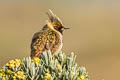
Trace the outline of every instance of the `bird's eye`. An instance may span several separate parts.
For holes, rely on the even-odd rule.
[[[54,28],[57,30],[59,30],[59,27],[57,26]]]

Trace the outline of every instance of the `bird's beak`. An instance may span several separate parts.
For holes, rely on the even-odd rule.
[[[65,31],[67,29],[69,29],[71,28],[64,27]]]
[[[71,28],[67,28],[63,26],[61,30],[63,31],[64,30],[69,29]]]

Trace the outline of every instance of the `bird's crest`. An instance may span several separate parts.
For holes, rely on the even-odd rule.
[[[47,12],[48,17],[49,17],[50,22],[54,24],[54,23],[57,24],[55,23],[60,24],[62,25],[62,21],[58,18],[60,17],[58,17],[52,12],[53,11],[49,9],[49,12]]]

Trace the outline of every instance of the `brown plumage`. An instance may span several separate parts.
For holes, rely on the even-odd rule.
[[[32,41],[31,44],[31,56],[32,58],[36,57],[40,57],[40,56],[43,51],[49,50],[53,53],[51,54],[58,53],[61,49],[63,44],[62,41],[62,36],[64,29],[68,29],[69,28],[65,28],[62,23],[60,19],[54,14],[53,14],[51,10],[50,9],[48,14],[47,12],[48,18],[49,16],[49,21],[46,22],[48,23],[44,26],[43,26],[42,30],[41,30],[33,35]]]

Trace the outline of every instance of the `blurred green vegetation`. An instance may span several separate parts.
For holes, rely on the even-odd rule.
[[[31,57],[27,57],[21,60],[20,59],[10,60],[6,65],[1,68],[0,69],[0,79],[3,80],[88,80],[90,79],[87,71],[85,67],[79,67],[77,63],[76,62],[76,55],[73,53],[70,54],[66,56],[63,52],[57,53],[59,54],[52,55],[51,51],[45,51],[47,52],[43,52],[43,54],[41,54],[40,58],[35,58],[31,59]]]

